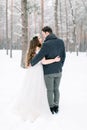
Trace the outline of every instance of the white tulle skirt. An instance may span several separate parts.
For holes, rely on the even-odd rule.
[[[21,118],[25,120],[29,120],[33,121],[40,116],[47,116],[51,115],[49,108],[47,97],[47,92],[44,79],[43,70],[42,64],[40,62],[34,66],[27,69],[26,74],[24,81],[24,82],[23,86],[15,103],[14,107],[14,111],[17,115],[21,116]]]

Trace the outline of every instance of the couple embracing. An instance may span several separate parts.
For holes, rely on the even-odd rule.
[[[30,44],[26,57],[26,67],[27,67],[26,71],[26,75],[25,79],[24,88],[22,88],[21,94],[18,101],[16,105],[17,111],[17,113],[21,115],[23,117],[21,118],[27,119],[34,120],[38,117],[42,115],[51,115],[55,113],[58,113],[59,109],[59,97],[60,99],[59,87],[62,74],[62,69],[65,59],[65,48],[63,40],[60,39],[55,36],[55,34],[53,34],[52,29],[48,26],[46,26],[42,28],[42,34],[44,38],[44,40],[43,45],[40,36],[34,36],[30,42]]]

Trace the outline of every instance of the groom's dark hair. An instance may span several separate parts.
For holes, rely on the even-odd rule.
[[[47,32],[52,33],[52,29],[48,26],[46,26],[42,28],[42,31],[46,33]]]

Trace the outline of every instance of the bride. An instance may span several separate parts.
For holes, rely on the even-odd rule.
[[[51,63],[60,61],[60,59],[59,57],[55,57],[57,58],[47,60],[44,58],[38,63],[34,66],[30,66],[30,62],[33,57],[38,53],[41,47],[42,40],[41,39],[39,36],[35,36],[30,42],[30,46],[27,52],[26,57],[26,61],[25,59],[26,64],[26,68],[27,68],[23,86],[21,90],[18,98],[17,99],[14,110],[17,115],[21,116],[22,119],[27,120],[33,121],[38,118],[36,117],[43,116],[47,116],[51,115],[51,114],[48,103],[47,96],[47,92],[44,80],[43,67],[42,63],[43,64],[51,64]]]

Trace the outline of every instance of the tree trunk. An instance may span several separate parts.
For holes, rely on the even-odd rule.
[[[13,39],[13,0],[11,0],[11,34],[10,47],[10,56],[12,59],[12,51]]]
[[[81,49],[82,45],[82,36],[83,26],[81,22],[80,31],[80,43],[79,47],[80,51],[82,51],[82,47]]]
[[[75,16],[76,14],[74,14],[74,11],[71,1],[72,0],[69,0],[71,11],[72,18],[73,26],[73,33],[72,31],[73,38],[73,42],[74,48],[73,48],[75,52],[76,50],[76,27]],[[76,13],[76,10],[75,12]]]
[[[22,25],[22,39],[21,37],[22,41],[22,52],[21,65],[24,69],[25,67],[25,58],[28,45],[28,19],[27,6],[27,0],[21,0],[21,11]]]
[[[36,11],[36,7],[34,7],[34,23],[35,29],[34,27],[34,32],[36,35],[36,24],[37,16]],[[36,5],[36,0],[34,0],[34,4]]]
[[[41,0],[41,30],[43,28],[44,24],[44,0]]]
[[[60,35],[63,39],[63,33],[62,20],[62,16],[61,11],[62,13],[61,6],[61,0],[59,0],[60,12],[60,20],[61,26],[60,24],[61,28],[61,35]]]
[[[6,54],[8,55],[9,44],[8,41],[8,0],[6,0]]]
[[[66,19],[66,50],[69,51],[69,46],[68,33],[68,19],[67,6],[67,1],[65,0],[65,7]]]
[[[55,19],[55,32],[57,36],[59,35],[59,31],[58,22],[58,0],[55,0],[54,15]]]

